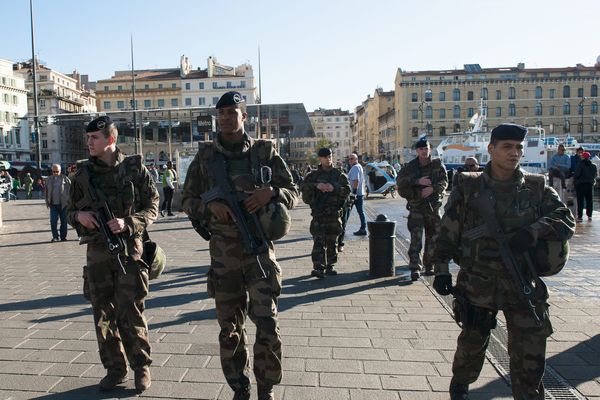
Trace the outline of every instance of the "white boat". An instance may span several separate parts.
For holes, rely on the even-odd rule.
[[[448,170],[456,169],[463,166],[467,157],[475,157],[482,167],[490,160],[487,148],[490,138],[490,132],[484,131],[486,116],[483,101],[479,113],[475,113],[469,124],[472,128],[466,132],[451,134],[441,141],[435,150]],[[568,153],[574,153],[578,142],[571,137],[567,137],[563,143],[555,137],[546,137],[544,128],[538,127],[526,127],[528,132],[524,142],[523,157],[520,163],[521,167],[527,171],[535,173],[546,173],[548,162],[552,155],[556,153],[559,144],[565,145]]]

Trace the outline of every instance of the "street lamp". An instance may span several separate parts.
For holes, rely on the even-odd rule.
[[[31,34],[32,62],[33,86],[33,93],[34,123],[34,129],[36,145],[36,155],[37,167],[40,174],[41,174],[41,141],[39,129],[38,110],[37,78],[35,51],[34,21],[33,12],[33,5],[32,0],[30,0],[30,12]]]
[[[583,144],[584,138],[584,103],[587,98],[584,95],[581,99],[581,100],[579,103],[579,109],[581,116],[581,136],[580,140]]]

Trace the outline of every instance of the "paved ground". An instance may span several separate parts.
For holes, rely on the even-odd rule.
[[[276,393],[276,399],[379,400],[446,399],[458,329],[439,299],[425,282],[410,283],[403,256],[397,255],[395,277],[373,279],[368,274],[368,238],[349,237],[339,267],[341,275],[320,281],[309,278],[311,240],[308,234],[309,212],[303,204],[293,211],[294,225],[289,235],[275,245],[284,271],[284,288],[280,306],[284,359],[284,378]],[[47,211],[40,200],[20,201],[3,204],[4,225],[0,229],[0,251],[3,256],[0,284],[0,399],[99,399],[136,397],[132,380],[108,395],[97,392],[97,383],[104,373],[98,357],[90,308],[81,295],[81,270],[84,260],[84,247],[78,245],[73,230],[69,231],[69,242],[51,244]],[[205,274],[209,260],[207,245],[193,230],[183,214],[159,220],[151,229],[151,236],[167,250],[169,266],[165,274],[152,284],[147,306],[153,345],[153,385],[142,398],[230,399],[232,395],[223,378],[219,365],[214,303],[205,295]],[[552,319],[556,332],[549,340],[548,353],[549,363],[584,395],[591,399],[600,399],[600,296],[598,266],[600,221],[581,224],[572,245],[573,258],[564,272],[548,281],[551,287]],[[510,399],[510,390],[492,366],[487,362],[481,377],[473,387],[473,399]],[[357,230],[357,217],[353,212],[348,231]],[[390,201],[389,206],[404,208],[402,201]],[[399,221],[398,232],[405,233],[404,221]],[[252,338],[255,329],[250,321],[249,332]],[[366,202],[372,209],[378,200]]]

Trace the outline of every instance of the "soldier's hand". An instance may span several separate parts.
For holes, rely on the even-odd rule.
[[[519,253],[523,253],[527,250],[532,246],[536,244],[533,237],[527,228],[522,228],[513,235],[509,241],[509,245],[511,249],[515,252]]]
[[[431,186],[432,184],[432,183],[429,177],[421,177],[417,182],[418,185],[425,186]]]
[[[107,224],[109,228],[115,234],[119,234],[127,231],[128,229],[127,225],[125,223],[124,219],[120,218],[117,218],[107,221]]]
[[[326,183],[324,184],[325,186],[325,190],[323,191],[328,192],[332,192],[334,190],[334,186],[330,183]]]
[[[316,187],[319,191],[324,192],[326,191],[326,184],[321,182],[316,184]]]
[[[272,187],[263,187],[255,190],[251,192],[250,196],[244,200],[244,205],[247,211],[251,214],[259,211],[263,207],[272,199],[274,191]]]
[[[438,275],[434,277],[433,286],[437,293],[444,296],[452,293],[452,279],[451,275]]]
[[[221,222],[225,222],[230,220],[235,222],[235,218],[232,212],[228,206],[224,204],[217,201],[213,201],[209,203],[208,202],[207,206],[211,212],[217,219],[217,220]]]
[[[424,188],[421,191],[421,196],[422,198],[426,198],[432,195],[434,191],[433,188],[434,187],[429,186]]]
[[[81,211],[77,212],[77,221],[86,228],[90,230],[96,230],[100,227],[99,226],[94,213],[90,211]]]

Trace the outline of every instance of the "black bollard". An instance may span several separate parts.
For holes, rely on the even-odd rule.
[[[394,262],[395,250],[395,231],[396,221],[389,221],[385,215],[379,214],[375,221],[368,222],[369,240],[369,274],[376,277],[395,276]]]

